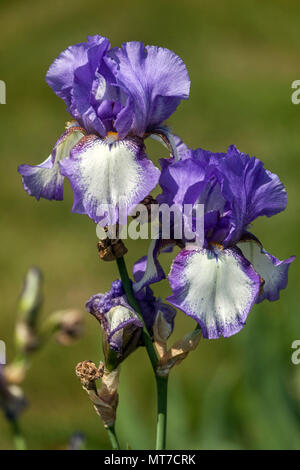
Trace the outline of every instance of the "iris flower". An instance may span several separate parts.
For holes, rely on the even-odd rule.
[[[110,291],[103,294],[98,294],[94,295],[87,301],[86,306],[87,311],[94,315],[101,325],[104,336],[104,348],[107,347],[115,352],[119,361],[123,361],[129,354],[135,350],[140,343],[141,335],[143,324],[135,311],[129,304],[120,280],[117,280],[112,283]],[[162,315],[168,327],[169,336],[172,332],[174,327],[174,321],[176,310],[170,305],[164,303],[155,297],[150,287],[146,287],[139,292],[137,297],[142,313],[144,322],[151,336],[152,335],[154,323],[158,314]],[[143,275],[144,263],[136,263],[134,271],[134,277],[136,281]]]
[[[160,183],[163,190],[158,199],[159,203],[175,204],[204,204],[204,246],[191,245],[187,240],[181,240],[183,248],[174,259],[168,278],[173,293],[167,300],[197,321],[205,338],[229,337],[241,330],[253,305],[266,299],[273,301],[278,299],[280,291],[286,287],[289,267],[295,256],[281,261],[266,251],[259,240],[251,233],[249,225],[260,216],[270,217],[284,210],[287,202],[286,191],[278,176],[265,169],[262,162],[241,152],[234,146],[230,146],[227,153],[214,153],[200,149],[194,150],[189,149],[177,139],[179,161],[163,159]],[[153,240],[150,244],[144,276],[135,287],[136,292],[148,285],[163,278],[164,274],[157,258],[163,246],[163,240]]]
[[[60,137],[51,154],[44,162],[37,166],[21,165],[18,169],[22,176],[25,189],[33,197],[59,200],[63,198],[63,177],[69,178],[74,194],[73,212],[86,214],[97,223],[106,218],[105,224],[114,224],[118,221],[120,200],[128,212],[148,195],[158,182],[160,172],[148,158],[145,152],[144,139],[151,134],[163,135],[164,140],[168,140],[168,132],[161,129],[161,125],[176,109],[182,99],[188,99],[190,83],[186,68],[182,60],[173,52],[164,48],[153,46],[145,46],[140,42],[128,42],[123,44],[121,48],[111,48],[107,38],[96,35],[88,38],[87,42],[71,46],[61,53],[50,67],[46,76],[46,81],[57,95],[65,101],[68,111],[75,120],[68,124],[66,132]],[[107,203],[115,209],[103,213],[99,208]]]

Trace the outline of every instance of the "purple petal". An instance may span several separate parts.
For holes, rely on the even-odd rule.
[[[116,78],[117,84],[125,90],[132,100],[134,108],[134,118],[132,127],[132,131],[137,135],[142,137],[146,131],[158,126],[173,113],[182,99],[187,99],[189,95],[190,82],[186,68],[181,59],[172,51],[154,46],[145,46],[140,42],[130,42],[123,44],[122,48],[115,48],[111,50],[105,60],[107,64],[111,69]]]
[[[95,71],[98,64],[95,59],[95,49],[99,48],[102,55],[102,49],[109,46],[108,40],[98,35],[96,35],[88,38],[88,42],[73,45],[64,50],[52,64],[49,69],[46,76],[46,81],[56,94],[65,101],[68,107],[71,105],[73,85],[74,81],[75,71],[84,66],[85,76],[90,80],[91,76],[89,68],[90,67],[89,60],[91,63],[91,68]],[[93,49],[94,53],[88,55],[89,49]]]
[[[60,172],[59,162],[69,156],[71,150],[79,141],[84,135],[84,130],[77,126],[75,126],[72,123],[65,133],[58,140],[50,156],[42,163],[40,165],[34,166],[23,164],[18,167],[18,172],[22,175],[22,179],[25,189],[29,195],[33,196],[38,200],[42,197],[51,200],[63,200],[63,186],[64,178]]]
[[[158,260],[158,256],[162,247],[163,240],[159,239],[153,239],[150,243],[147,256],[143,257],[134,264],[133,270],[134,278],[136,282],[133,286],[134,293],[138,293],[142,289],[152,284],[160,281],[165,278],[165,274]]]
[[[71,157],[61,162],[61,173],[70,179],[74,194],[73,212],[85,213],[97,223],[102,223],[106,225],[112,225],[117,222],[121,203],[125,212],[127,216],[135,206],[148,195],[158,182],[160,172],[147,157],[144,151],[143,142],[138,139],[131,138],[112,141],[100,139],[95,136],[87,136],[71,151]]]
[[[143,326],[135,311],[129,305],[125,296],[114,297],[119,291],[119,287],[116,283],[121,281],[115,281],[115,284],[107,294],[96,294],[89,299],[86,304],[86,309],[100,322],[101,326],[107,335],[107,340],[111,349],[121,352],[124,340],[127,345],[127,339]]]
[[[244,255],[252,265],[255,270],[264,280],[264,284],[261,292],[256,302],[259,303],[266,299],[270,301],[274,301],[279,299],[281,290],[286,288],[288,280],[288,273],[290,265],[295,259],[295,255],[289,258],[281,261],[265,251],[258,240],[243,240],[237,245],[241,250]]]
[[[227,183],[223,188],[225,198],[231,203],[232,219],[233,229],[225,241],[225,243],[234,243],[238,241],[247,225],[258,217],[264,215],[268,217],[272,216],[285,209],[287,201],[286,191],[278,176],[270,172],[264,168],[264,164],[256,158],[242,153],[234,146],[230,146],[226,158],[219,159],[219,169],[227,177]]]
[[[175,259],[168,277],[173,293],[167,300],[172,304],[182,310],[197,321],[201,327],[203,336],[210,339],[222,336],[227,337],[239,332],[243,327],[250,311],[258,296],[260,287],[260,278],[248,261],[244,258],[239,250],[234,249],[218,250],[200,249],[196,251],[182,250]]]

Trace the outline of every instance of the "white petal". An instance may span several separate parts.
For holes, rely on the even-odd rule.
[[[290,264],[294,261],[295,257],[291,257],[285,260],[281,261],[276,258],[265,251],[259,242],[254,240],[246,240],[240,242],[237,246],[240,248],[243,254],[250,262],[257,273],[263,278],[264,282],[263,288],[258,298],[257,303],[261,302],[265,299],[272,301],[279,299],[279,292],[286,287],[288,279],[288,271]]]
[[[169,276],[169,280],[174,294],[167,299],[197,321],[201,326],[203,336],[209,338],[217,338],[222,335],[226,337],[237,333],[244,325],[249,312],[258,295],[260,286],[260,279],[247,260],[241,255],[239,251],[234,249],[214,250],[200,249],[196,251],[182,250],[174,260]]]

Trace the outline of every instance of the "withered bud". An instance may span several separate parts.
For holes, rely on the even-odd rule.
[[[75,370],[77,376],[80,380],[83,386],[88,388],[91,384],[102,377],[104,373],[104,364],[100,363],[99,367],[95,367],[97,366],[90,360],[85,360],[85,361],[78,363]]]
[[[174,344],[160,359],[158,363],[157,370],[157,375],[164,376],[168,375],[172,367],[179,364],[186,358],[189,353],[197,347],[200,341],[201,337],[201,330],[195,330],[186,335],[181,339]]]
[[[113,261],[117,259],[124,256],[128,251],[124,244],[122,240],[118,238],[119,234],[119,226],[115,226],[115,232],[116,238],[112,238],[108,227],[104,227],[104,232],[106,232],[107,236],[99,240],[97,244],[99,258],[104,261]]]
[[[100,363],[98,369],[92,361],[84,361],[76,366],[76,374],[80,380],[83,388],[87,393],[93,405],[96,412],[101,419],[105,427],[109,427],[113,425],[115,421],[118,402],[118,392],[117,392],[119,381],[120,368],[115,369],[111,372],[104,368],[103,363]],[[101,377],[102,379],[102,384],[99,390],[97,390],[96,383],[96,380]]]
[[[167,352],[167,341],[173,330],[173,326],[171,322],[167,320],[163,312],[159,310],[157,313],[153,327],[153,333],[154,341],[158,355],[161,359]]]

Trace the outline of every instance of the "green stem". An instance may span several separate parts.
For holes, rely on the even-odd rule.
[[[111,426],[106,428],[108,433],[108,434],[111,444],[113,450],[120,450],[120,447],[118,439],[116,434],[114,425]]]
[[[158,360],[156,351],[155,349],[148,331],[145,325],[138,302],[133,293],[131,281],[129,277],[126,265],[123,257],[117,259],[117,263],[120,275],[125,292],[129,303],[134,310],[135,310],[143,324],[143,332],[142,332],[144,343],[150,359],[154,373],[156,373],[156,368]]]
[[[127,268],[123,257],[117,259],[117,263],[124,290],[129,303],[134,310],[135,310],[143,324],[143,340],[155,375],[157,388],[157,430],[156,449],[161,450],[165,449],[166,443],[167,415],[167,392],[168,376],[164,377],[157,375],[156,369],[158,361],[158,356],[148,331],[145,325],[143,317],[137,300],[132,289],[132,284],[128,274]]]
[[[162,377],[156,375],[157,397],[157,425],[156,446],[156,450],[165,450],[166,446],[166,441],[167,419],[167,394],[168,380],[168,376]]]
[[[20,428],[19,423],[17,419],[10,420],[13,435],[15,447],[16,450],[26,450],[27,448],[25,440]]]

